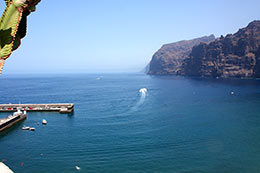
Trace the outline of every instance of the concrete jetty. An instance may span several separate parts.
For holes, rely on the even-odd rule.
[[[14,173],[11,169],[4,164],[5,163],[0,162],[0,172],[3,173]]]
[[[25,119],[26,119],[27,115],[26,117],[26,112],[22,113],[19,109],[18,111],[13,114],[14,115],[10,115],[6,118],[2,119],[0,119],[0,132],[1,132],[17,123]]]
[[[19,110],[17,109],[28,111],[57,111],[61,113],[72,113],[74,110],[74,104],[72,103],[52,103],[50,104],[0,104],[0,112],[13,112]]]

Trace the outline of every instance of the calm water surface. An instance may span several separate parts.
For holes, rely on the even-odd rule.
[[[231,80],[186,78],[178,77],[154,77],[141,74],[92,74],[84,75],[73,75],[8,76],[1,76],[0,81],[0,103],[52,103],[71,102],[75,103],[75,110],[73,115],[54,113],[28,113],[28,119],[0,135],[0,160],[4,160],[7,165],[16,172],[20,173],[77,172],[76,165],[81,168],[80,172],[97,173],[147,173],[160,172],[164,173],[185,172],[260,172],[260,80],[251,80],[229,79]],[[23,124],[37,128],[35,132],[21,130]],[[45,118],[48,122],[47,126],[36,124]],[[144,95],[138,92],[142,88],[147,88],[148,92]],[[1,112],[0,118],[9,115]]]

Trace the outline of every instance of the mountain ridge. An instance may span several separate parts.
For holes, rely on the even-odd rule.
[[[215,39],[215,35],[209,35],[211,36],[206,36],[189,40],[184,40],[172,43],[166,44],[165,44],[154,54],[150,63],[148,74],[155,74],[159,75],[172,74],[177,74],[181,67],[184,59],[186,59],[189,54],[191,53],[193,46],[197,45],[201,42],[209,43]]]
[[[156,52],[153,57],[150,63],[150,69],[148,74],[153,75],[173,75],[194,76],[217,77],[222,77],[226,78],[231,77],[260,77],[260,20],[255,20],[247,25],[247,27],[240,29],[234,34],[228,34],[224,37],[222,36],[218,38],[208,42],[200,42],[199,44],[195,44],[191,49],[191,52],[187,51],[183,53],[177,49],[171,48],[171,50],[163,49],[163,47]],[[168,52],[176,56],[168,56]],[[187,50],[191,48],[188,46]]]

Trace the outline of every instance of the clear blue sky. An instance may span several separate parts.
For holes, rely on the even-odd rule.
[[[53,73],[112,72],[129,72],[140,71],[149,61],[154,53],[164,44],[186,39],[190,39],[206,35],[214,34],[216,36],[224,35],[235,32],[240,28],[244,27],[253,20],[260,19],[260,0],[254,0],[156,0],[79,0],[75,1],[69,0],[43,0],[38,6],[37,11],[29,16],[28,21],[27,36],[22,40],[22,44],[19,49],[15,51],[7,61],[4,68],[4,74],[19,73]],[[4,8],[4,1],[2,0],[1,5],[1,12]]]

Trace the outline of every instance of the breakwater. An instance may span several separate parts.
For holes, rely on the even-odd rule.
[[[61,113],[72,113],[74,110],[74,104],[72,103],[55,103],[57,104],[51,103],[53,104],[0,104],[0,112],[13,112],[19,110],[17,109],[28,111],[57,111]]]
[[[25,119],[26,119],[26,113],[18,112],[17,112],[12,115],[10,115],[6,118],[2,119],[0,119],[0,132],[1,132],[17,123]]]

